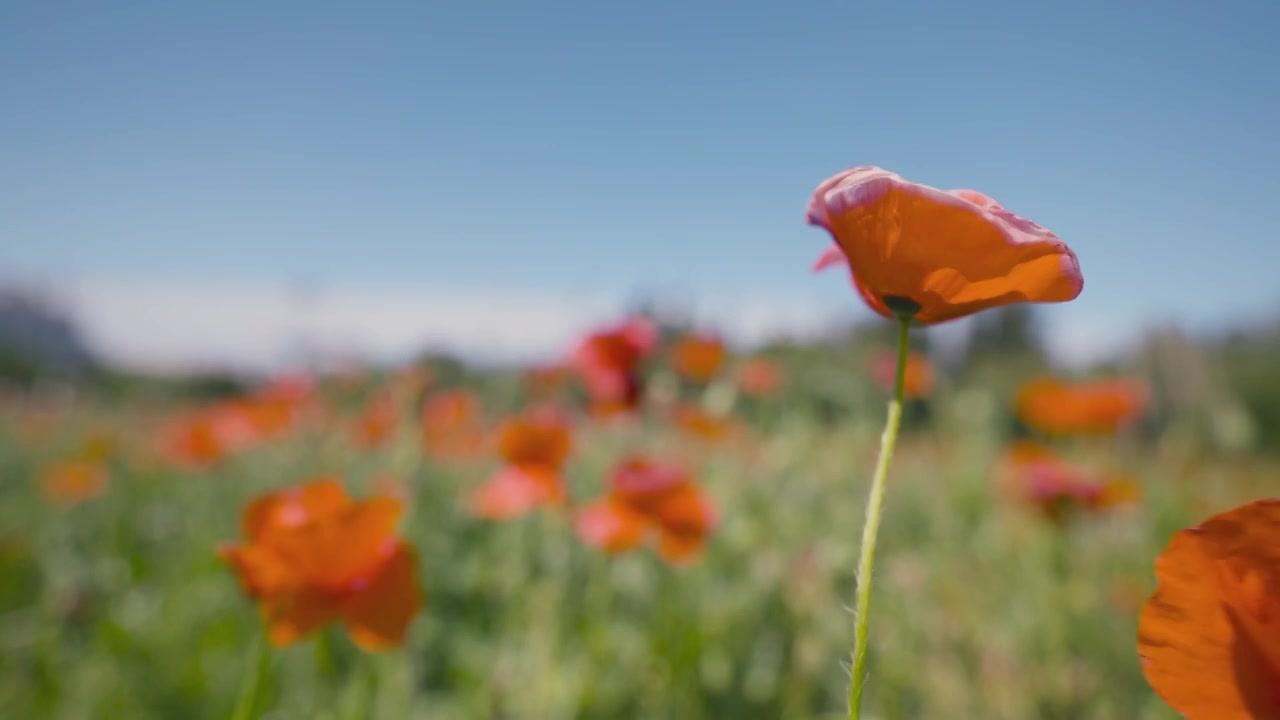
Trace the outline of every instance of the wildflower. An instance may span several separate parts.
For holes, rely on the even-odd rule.
[[[1007,471],[1006,481],[1010,483],[1015,494],[1055,523],[1062,523],[1071,515],[1080,511],[1098,512],[1133,503],[1137,499],[1139,491],[1135,481],[1127,476],[1105,477],[1093,476],[1069,464],[1046,447],[1026,440],[1013,445],[1006,457]]]
[[[905,397],[917,400],[928,395],[932,389],[934,380],[933,368],[926,354],[912,351],[907,358],[903,388]],[[893,391],[897,362],[896,355],[890,352],[876,353],[873,359],[872,375],[877,385],[889,392]]]
[[[723,341],[717,336],[705,333],[686,335],[679,340],[672,349],[671,358],[672,364],[677,373],[691,381],[699,383],[708,382],[723,365],[726,355],[726,351]]]
[[[530,411],[507,422],[499,433],[498,450],[506,464],[494,476],[473,493],[470,500],[472,508],[477,515],[492,520],[511,519],[525,514],[539,506],[558,504],[564,500],[565,493],[561,469],[571,449],[571,435],[567,423],[559,413],[548,407]]]
[[[642,457],[632,457],[619,464],[611,477],[609,493],[603,498],[583,508],[577,515],[575,524],[578,535],[587,544],[609,553],[620,553],[634,548],[656,533],[659,554],[670,563],[689,562],[698,554],[717,522],[715,509],[683,469],[657,463]]]
[[[475,456],[483,451],[485,440],[480,417],[480,405],[476,397],[466,390],[457,389],[438,392],[428,398],[424,404],[422,414],[422,435],[424,448],[429,452],[443,458],[462,458]]]
[[[783,382],[783,377],[781,369],[777,363],[765,357],[757,357],[746,360],[739,365],[735,373],[735,379],[740,390],[746,395],[760,397],[775,395],[781,389]]]
[[[52,502],[66,506],[75,505],[98,496],[105,492],[109,481],[109,473],[101,459],[75,459],[74,460],[57,464],[47,470],[42,479],[42,488],[45,494]]]
[[[591,334],[578,346],[573,355],[572,362],[582,378],[596,410],[604,415],[634,410],[639,404],[642,388],[638,371],[640,363],[656,344],[658,334],[652,324],[642,318],[633,318],[616,327]]]
[[[245,592],[259,603],[272,645],[285,646],[334,621],[344,623],[353,641],[364,650],[379,651],[402,643],[410,622],[422,603],[415,552],[410,545],[395,535],[395,526],[401,512],[401,501],[383,496],[359,501],[351,499],[336,479],[327,478],[260,496],[247,507],[242,521],[246,544],[221,549],[220,556],[234,568]]]
[[[732,419],[726,416],[712,414],[693,404],[680,404],[672,409],[672,417],[677,427],[687,433],[700,439],[710,442],[717,442],[726,438],[734,429]]]
[[[1096,380],[1070,384],[1048,377],[1029,382],[1020,389],[1017,400],[1017,415],[1026,425],[1049,435],[1103,435],[1112,433],[1132,423],[1142,414],[1146,400],[1146,390],[1138,383],[1125,379]]]
[[[1138,646],[1144,673],[1152,688],[1179,714],[1191,720],[1245,720],[1280,718],[1280,499],[1258,500],[1209,518],[1198,526],[1177,532],[1154,565],[1159,586],[1140,612]]]
[[[362,448],[371,449],[385,445],[394,435],[399,417],[399,408],[396,402],[396,397],[390,392],[378,392],[370,399],[357,419],[353,432],[356,443]]]
[[[1005,210],[991,198],[971,190],[944,191],[907,181],[893,173],[874,167],[857,167],[830,178],[817,188],[808,206],[807,222],[828,229],[843,253],[857,291],[874,311],[886,317],[907,316],[924,325],[942,322],[1001,305],[1019,302],[1060,302],[1074,299],[1082,289],[1082,280],[1075,254],[1049,230]],[[830,250],[818,263],[824,267],[836,262]]]

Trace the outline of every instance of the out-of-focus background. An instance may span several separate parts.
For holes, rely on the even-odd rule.
[[[1142,679],[1133,640],[1136,613],[1153,586],[1152,562],[1172,532],[1243,499],[1275,494],[1280,477],[1280,213],[1278,6],[1269,2],[1039,5],[1007,3],[377,3],[8,3],[0,11],[0,716],[11,717],[226,717],[242,700],[263,623],[217,548],[242,541],[241,512],[255,496],[323,476],[339,476],[355,497],[395,494],[407,508],[398,530],[416,549],[424,603],[401,646],[370,656],[332,626],[270,655],[249,710],[272,717],[593,718],[843,718],[854,567],[866,487],[887,400],[883,368],[893,329],[862,305],[843,270],[809,271],[830,237],[802,220],[813,187],[846,167],[874,163],[936,188],[973,188],[1054,231],[1078,253],[1086,288],[1071,304],[1008,308],[912,333],[918,383],[891,478],[877,577],[868,713],[872,718],[1172,718]],[[584,538],[574,512],[608,490],[612,467],[638,452],[686,469],[718,518],[695,558],[673,564],[649,546],[610,555]],[[565,503],[501,521],[478,511],[473,497],[504,461],[498,440],[508,418],[551,404],[572,427]],[[655,334],[624,373],[635,385],[628,412],[604,411],[580,349],[628,318],[646,318]],[[1047,404],[1091,415],[1073,427],[1034,409]],[[1060,394],[1035,403],[1050,378]]]

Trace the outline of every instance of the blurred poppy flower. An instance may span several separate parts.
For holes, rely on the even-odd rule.
[[[673,420],[677,427],[688,434],[709,442],[717,442],[725,439],[735,428],[732,418],[726,416],[711,414],[695,404],[679,404],[673,408],[672,413]]]
[[[459,389],[438,392],[427,399],[422,410],[422,435],[424,449],[438,457],[455,459],[475,457],[484,451],[485,435],[481,422],[479,401],[470,392]]]
[[[1127,379],[1096,380],[1077,383],[1068,383],[1044,377],[1024,385],[1019,391],[1016,404],[1018,418],[1028,426],[1049,435],[1102,435],[1112,433],[1136,420],[1144,410],[1147,393],[1141,384]]]
[[[471,495],[470,504],[476,514],[489,520],[504,520],[521,516],[540,506],[562,503],[566,494],[560,471],[571,449],[571,435],[567,422],[556,410],[541,408],[529,411],[507,422],[499,433],[498,450],[505,462],[505,466]]]
[[[287,645],[331,622],[342,621],[356,645],[371,652],[402,644],[409,623],[422,604],[415,551],[394,533],[401,510],[401,501],[383,496],[359,501],[351,499],[336,479],[323,479],[260,496],[247,507],[243,519],[244,545],[223,548],[219,554],[234,568],[246,593],[259,602],[272,645]]]
[[[585,543],[609,553],[618,553],[633,549],[654,534],[658,535],[658,553],[670,563],[684,563],[696,557],[718,520],[715,509],[682,468],[659,464],[642,457],[632,457],[620,463],[611,476],[609,492],[605,497],[581,509],[575,519],[576,532]]]
[[[577,347],[572,357],[572,363],[582,379],[595,409],[604,415],[633,410],[639,405],[642,389],[639,371],[640,362],[651,352],[657,341],[657,332],[652,323],[642,318],[632,318],[618,326],[591,334]]]
[[[527,370],[524,375],[524,381],[530,393],[537,397],[545,398],[554,395],[559,392],[567,385],[572,373],[571,369],[567,365],[557,363],[533,367]]]
[[[355,441],[361,448],[370,449],[385,445],[394,435],[399,417],[399,409],[394,394],[384,391],[376,393],[370,398],[365,407],[357,418],[353,432]]]
[[[1138,634],[1138,648],[1145,676],[1154,690],[1176,711],[1189,720],[1246,720],[1280,718],[1280,500],[1270,499],[1256,501],[1212,517],[1198,526],[1177,532],[1155,564],[1158,587],[1140,614]]]
[[[99,459],[78,459],[57,464],[46,470],[42,479],[42,490],[48,499],[57,504],[67,506],[75,505],[103,494],[107,488],[109,480],[108,470]]]
[[[1068,463],[1047,447],[1030,441],[1020,441],[1010,448],[1006,457],[1006,479],[1015,495],[1037,509],[1046,517],[1056,523],[1062,523],[1075,513],[1081,511],[1099,512],[1135,502],[1139,494],[1139,487],[1133,479],[1125,476],[1099,477],[1089,474]]]
[[[765,357],[757,357],[746,360],[739,365],[735,373],[735,377],[740,391],[746,395],[760,397],[775,395],[781,389],[783,382],[783,376],[780,366],[775,362]]]
[[[827,229],[843,253],[857,291],[874,311],[888,318],[904,313],[923,325],[943,322],[993,307],[1020,302],[1060,302],[1074,299],[1083,288],[1077,257],[1049,230],[1005,210],[991,198],[970,190],[944,191],[907,181],[898,175],[875,167],[856,167],[828,179],[817,188],[808,206],[807,222]],[[818,263],[824,267],[837,262],[830,250]]]
[[[726,357],[726,351],[723,341],[717,336],[706,333],[688,334],[678,340],[672,349],[671,356],[672,366],[678,374],[693,382],[702,383],[709,381],[722,366]]]
[[[927,355],[919,352],[911,352],[908,356],[904,377],[904,396],[911,399],[921,399],[931,392],[934,381],[933,367]],[[893,393],[896,376],[897,359],[894,353],[887,351],[882,351],[875,354],[872,364],[872,375],[877,385],[888,392]]]
[[[259,434],[256,419],[248,409],[248,405],[241,401],[226,401],[172,418],[162,432],[162,452],[171,460],[183,466],[200,468],[215,464],[231,454],[244,450],[259,440]]]

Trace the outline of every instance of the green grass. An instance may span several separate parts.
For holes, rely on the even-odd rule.
[[[214,552],[220,543],[239,541],[240,508],[258,492],[328,473],[341,474],[359,495],[381,471],[407,478],[413,497],[402,530],[418,549],[427,601],[402,649],[382,655],[362,655],[337,628],[271,654],[259,689],[257,711],[269,718],[593,719],[636,718],[844,718],[857,544],[883,406],[872,402],[831,426],[783,402],[767,412],[770,428],[744,447],[701,448],[652,422],[636,429],[581,427],[569,473],[576,502],[599,495],[609,467],[624,451],[642,449],[689,463],[720,507],[722,521],[699,562],[670,569],[648,549],[609,559],[580,544],[563,514],[549,511],[498,526],[468,517],[461,498],[493,469],[493,462],[445,465],[420,457],[408,433],[395,448],[362,457],[340,438],[312,433],[242,455],[206,473],[181,472],[126,454],[113,461],[113,483],[106,495],[69,509],[51,505],[38,490],[39,471],[88,426],[105,423],[129,433],[131,420],[108,407],[81,409],[57,437],[35,446],[0,432],[0,716],[16,718],[228,718],[234,710],[263,634],[256,611]],[[1058,528],[1000,494],[991,470],[1004,441],[957,395],[932,408],[933,425],[907,430],[891,472],[874,589],[866,718],[929,718],[1149,720],[1175,717],[1145,686],[1134,643],[1137,605],[1153,587],[1152,562],[1173,531],[1252,494],[1233,467],[1107,442],[1079,444],[1072,453],[1128,467],[1141,478],[1145,494],[1139,507]],[[1271,468],[1253,463],[1245,474],[1257,477]]]

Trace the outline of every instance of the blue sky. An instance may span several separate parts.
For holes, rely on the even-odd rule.
[[[1279,311],[1280,71],[1280,4],[1273,2],[845,2],[6,3],[0,13],[0,275],[92,288],[310,286],[468,296],[601,297],[672,291],[722,301],[865,313],[838,274],[814,278],[806,268],[828,239],[802,222],[805,203],[819,181],[851,165],[877,164],[929,185],[977,189],[1055,231],[1077,251],[1087,283],[1078,301],[1043,313],[1079,338],[1123,336],[1144,323],[1171,320],[1201,328]]]

